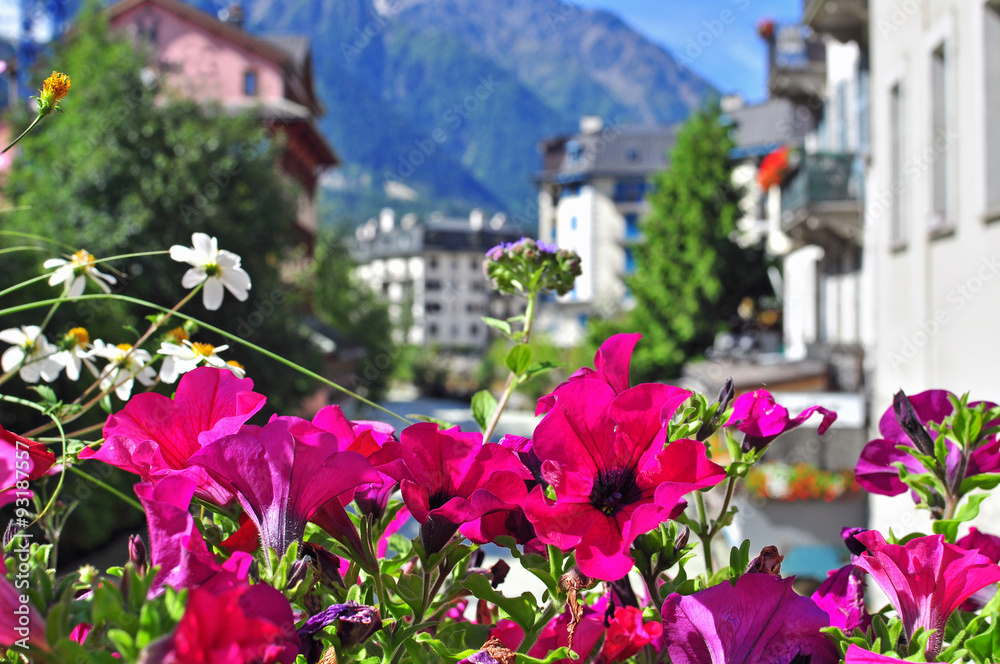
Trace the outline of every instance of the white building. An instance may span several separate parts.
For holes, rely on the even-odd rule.
[[[394,211],[387,208],[382,211],[379,219],[372,219],[357,229],[351,252],[357,264],[356,275],[388,300],[390,317],[397,326],[409,323],[405,337],[397,341],[419,345],[455,348],[483,348],[491,339],[490,329],[481,320],[482,315],[504,319],[515,314],[514,308],[520,306],[515,298],[500,296],[493,291],[483,273],[484,252],[500,243],[516,241],[522,236],[499,214],[488,220],[481,211],[474,210],[468,219],[447,218],[437,213],[424,220],[412,214],[404,215],[397,224]]]
[[[993,0],[925,0],[914,3],[871,0],[872,152],[865,225],[865,260],[873,271],[873,348],[870,357],[873,374],[873,413],[876,417],[891,404],[893,394],[901,388],[910,394],[937,387],[971,395],[973,399],[1000,400],[1000,355],[996,341],[1000,318],[1000,140],[1000,4]],[[899,534],[925,525],[902,521],[913,511],[908,495],[893,499],[877,498],[873,504],[873,526],[892,529]],[[1000,509],[994,497],[984,502],[996,532]]]
[[[633,245],[640,240],[639,221],[649,210],[646,195],[650,188],[652,175],[669,167],[668,153],[675,143],[675,129],[671,127],[605,125],[600,118],[586,117],[581,120],[580,134],[553,138],[542,142],[543,170],[535,179],[539,189],[539,241],[556,243],[559,247],[575,251],[581,256],[582,272],[573,291],[562,297],[540,319],[540,326],[559,343],[571,345],[579,342],[587,318],[594,315],[608,317],[631,306],[631,299],[623,279],[635,269]]]

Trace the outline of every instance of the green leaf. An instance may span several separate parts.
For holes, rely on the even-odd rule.
[[[482,321],[488,326],[498,330],[509,337],[512,335],[512,329],[509,321],[483,316]]]
[[[47,406],[51,407],[57,404],[58,400],[55,391],[50,387],[46,385],[33,385],[28,388],[39,394],[39,395]]]
[[[528,367],[525,373],[525,378],[529,379],[538,375],[545,373],[561,366],[560,363],[548,361],[542,361],[540,362],[535,362]]]
[[[960,486],[959,493],[963,495],[968,493],[975,489],[991,490],[1000,485],[1000,474],[980,474],[969,477],[965,477]]]
[[[481,429],[485,430],[488,424],[492,419],[498,407],[498,403],[495,397],[487,390],[481,390],[474,395],[471,402],[471,408],[473,417]]]
[[[516,375],[520,377],[528,368],[531,364],[532,350],[527,344],[518,344],[512,347],[505,360],[505,365]]]
[[[538,659],[522,654],[517,654],[516,659],[517,664],[551,664],[567,659],[572,660],[574,654],[565,646],[551,652],[545,659]]]
[[[415,421],[428,422],[436,424],[442,429],[447,429],[454,428],[456,425],[447,421],[421,414],[406,414],[405,418]]]
[[[975,518],[979,513],[979,507],[982,501],[989,497],[989,494],[973,494],[968,497],[968,499],[957,512],[953,519],[935,521],[932,526],[934,534],[944,534],[949,542],[954,543],[957,537],[957,532],[960,525]]]
[[[533,595],[529,592],[522,593],[520,597],[510,598],[493,589],[486,577],[480,574],[472,574],[461,584],[476,597],[494,603],[513,620],[527,632],[535,625],[537,602]]]
[[[421,578],[418,575],[410,574],[400,576],[395,582],[395,587],[397,595],[414,611],[419,611],[423,598],[423,590]]]

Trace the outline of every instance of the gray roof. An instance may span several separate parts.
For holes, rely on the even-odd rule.
[[[544,179],[554,177],[558,179],[586,176],[607,175],[645,177],[669,167],[669,153],[676,141],[677,128],[673,126],[647,125],[649,126],[605,127],[599,132],[561,137],[548,141],[544,145],[563,149],[557,162],[546,163],[547,171],[538,177]]]
[[[815,119],[813,113],[804,106],[795,104],[788,99],[776,98],[759,104],[742,108],[728,114],[735,126],[734,137],[737,144],[737,151],[752,155],[761,152],[768,152],[780,145],[801,143],[808,132],[815,128]]]
[[[301,68],[309,54],[310,44],[308,37],[294,35],[257,35],[258,38],[276,48],[288,54],[292,59],[296,67]]]

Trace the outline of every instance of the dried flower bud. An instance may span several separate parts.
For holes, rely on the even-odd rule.
[[[777,547],[771,545],[763,548],[759,556],[753,559],[746,569],[746,573],[762,573],[780,577],[780,568],[783,556],[779,555]]]
[[[595,585],[595,581],[583,574],[577,566],[575,566],[560,577],[559,582],[560,588],[565,591],[578,591],[588,589]]]

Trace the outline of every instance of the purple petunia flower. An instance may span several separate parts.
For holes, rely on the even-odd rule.
[[[810,664],[834,664],[840,660],[835,646],[819,629],[829,626],[829,617],[811,599],[799,596],[792,590],[792,578],[782,579],[768,574],[750,573],[740,577],[734,586],[726,581],[687,596],[672,594],[665,600],[662,610],[666,649],[673,664],[789,664],[811,656]]]

